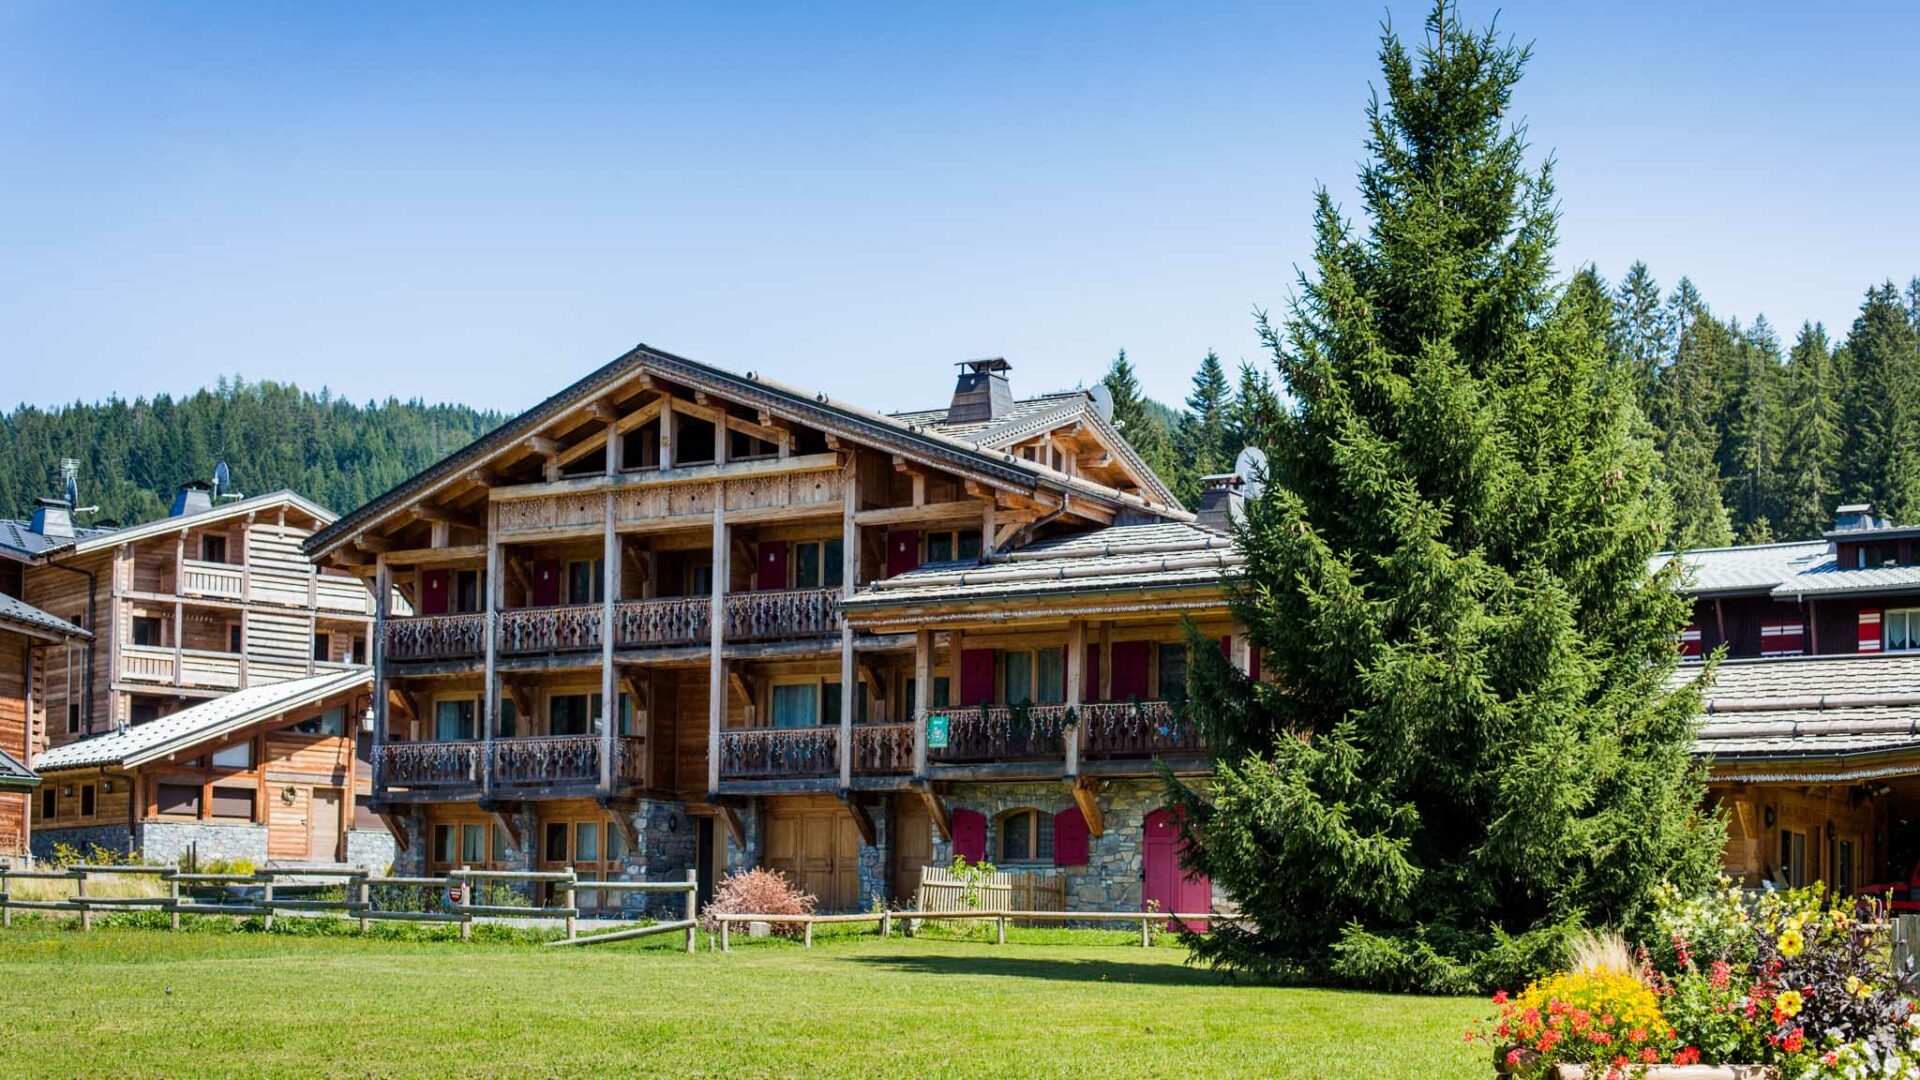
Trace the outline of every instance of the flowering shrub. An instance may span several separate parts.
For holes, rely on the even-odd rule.
[[[803,892],[779,871],[757,868],[742,873],[730,874],[721,881],[713,898],[704,910],[704,926],[711,932],[717,932],[719,923],[711,917],[718,914],[806,915],[815,912],[816,898]],[[800,935],[804,929],[799,924],[773,924],[774,933],[792,936]]]
[[[1491,1029],[1474,1032],[1469,1036],[1488,1038],[1503,1049],[1503,1065],[1512,1073],[1529,1079],[1549,1075],[1553,1066],[1562,1063],[1587,1065],[1590,1076],[1622,1077],[1633,1066],[1676,1060],[1680,1048],[1652,990],[1628,971],[1591,969],[1541,978],[1510,999],[1504,991],[1493,997],[1500,1010]]]

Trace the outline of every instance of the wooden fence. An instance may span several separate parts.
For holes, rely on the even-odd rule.
[[[180,929],[180,914],[261,917],[269,930],[277,913],[317,913],[357,920],[363,933],[374,920],[458,923],[462,940],[468,940],[475,917],[502,919],[562,919],[565,936],[549,945],[566,946],[627,939],[678,931],[684,932],[689,953],[696,947],[696,873],[690,870],[682,881],[639,882],[580,879],[574,871],[532,872],[459,869],[438,877],[380,876],[356,868],[272,869],[245,874],[194,873],[171,866],[76,865],[54,870],[19,870],[0,862],[0,926],[11,927],[15,910],[79,913],[82,929],[91,930],[95,912],[157,911],[169,915],[172,929]],[[573,900],[581,891],[683,894],[685,908],[681,919],[581,936],[578,932],[579,909]],[[559,906],[527,906],[483,902],[482,887],[494,883],[549,883]],[[73,891],[65,900],[16,899],[10,891],[13,883],[32,880],[71,882]],[[89,886],[142,877],[158,879],[163,895],[121,896],[88,892]],[[434,899],[415,911],[376,905],[376,889],[424,891]],[[315,896],[317,892],[338,892],[338,898]],[[216,892],[211,899],[195,893]]]
[[[915,905],[920,912],[960,912],[981,909],[1050,912],[1065,911],[1065,880],[1062,876],[1028,872],[997,871],[971,886],[966,878],[955,874],[948,867],[923,867]]]
[[[1050,911],[968,908],[948,911],[883,911],[863,913],[823,915],[712,914],[706,917],[717,924],[721,952],[730,952],[730,927],[737,923],[764,923],[776,925],[802,925],[804,946],[812,947],[814,925],[874,922],[879,936],[890,936],[895,920],[912,922],[950,919],[995,922],[997,943],[1004,945],[1009,924],[1031,925],[1043,922],[1093,922],[1140,923],[1140,945],[1150,946],[1153,924],[1178,920],[1184,923],[1213,923],[1238,920],[1237,916],[1220,913]]]

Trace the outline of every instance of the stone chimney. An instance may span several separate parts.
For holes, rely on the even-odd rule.
[[[996,357],[962,362],[958,366],[962,368],[953,396],[946,422],[951,424],[984,422],[1001,418],[1012,412],[1013,400],[1007,373],[1012,366],[1003,358]]]
[[[208,511],[212,508],[211,485],[202,481],[190,481],[178,487],[170,513],[170,517],[184,517]]]
[[[74,535],[71,504],[64,499],[38,498],[30,525],[31,530],[44,536],[71,539]]]
[[[1203,489],[1196,522],[1202,527],[1224,532],[1229,532],[1243,497],[1244,479],[1236,473],[1212,474],[1202,478]]]

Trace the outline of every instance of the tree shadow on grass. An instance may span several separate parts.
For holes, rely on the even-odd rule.
[[[1126,985],[1217,986],[1229,981],[1213,971],[1181,965],[1098,959],[1076,959],[1018,958],[983,955],[930,955],[896,954],[891,955],[847,957],[847,962],[908,974],[993,976],[1089,983],[1106,982]]]

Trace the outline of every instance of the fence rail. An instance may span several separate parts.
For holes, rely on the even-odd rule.
[[[374,920],[458,923],[462,940],[469,939],[474,918],[564,919],[564,938],[548,944],[565,945],[617,940],[684,930],[688,952],[696,946],[695,908],[698,888],[696,872],[689,870],[684,880],[661,882],[605,881],[579,878],[574,871],[502,871],[459,869],[442,876],[414,877],[376,875],[358,870],[293,868],[262,870],[249,874],[194,873],[171,866],[76,865],[55,870],[20,870],[0,861],[0,927],[11,927],[14,911],[78,912],[83,929],[91,930],[93,914],[153,910],[170,915],[172,929],[180,929],[180,914],[262,917],[269,930],[277,912],[334,913],[357,920],[363,933]],[[582,937],[578,933],[579,910],[573,901],[578,892],[626,892],[683,894],[686,902],[684,919]],[[563,902],[555,906],[525,906],[484,903],[478,894],[481,883],[548,883]],[[374,903],[374,889],[438,890],[437,910],[393,910]],[[101,878],[154,877],[167,890],[164,896],[120,896],[88,893],[88,885],[103,885]],[[12,896],[13,884],[26,881],[70,881],[75,891],[67,899],[22,899]],[[279,892],[275,889],[341,888],[340,899]],[[212,899],[183,894],[183,886],[219,886],[222,894]]]

